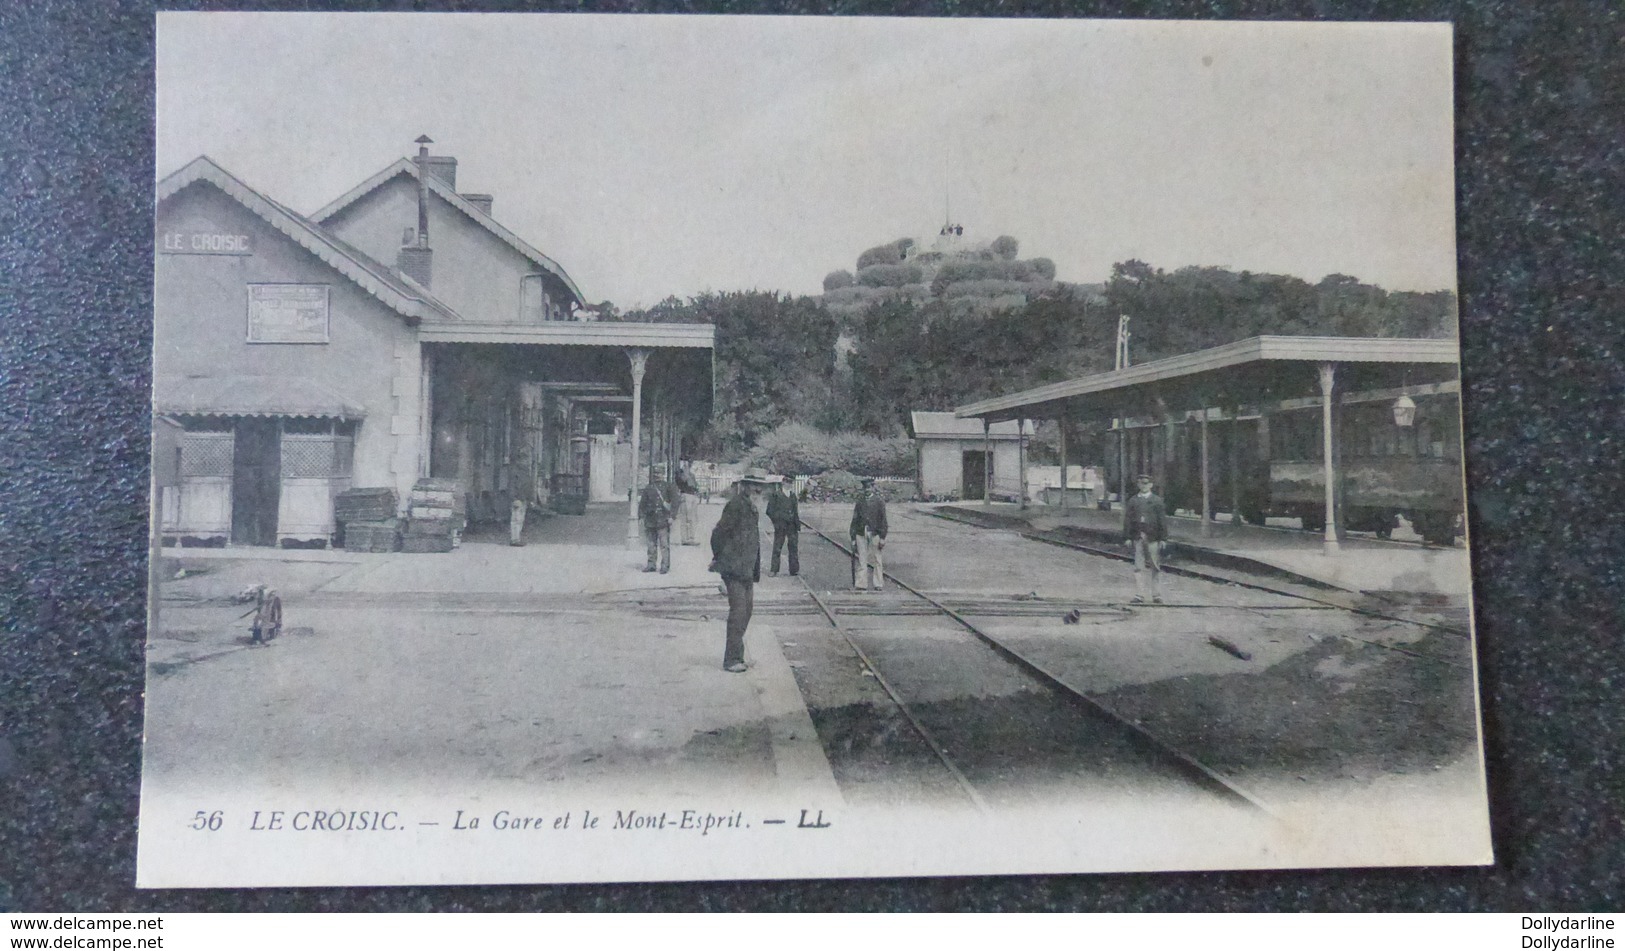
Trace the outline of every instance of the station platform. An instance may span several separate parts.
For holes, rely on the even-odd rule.
[[[1211,522],[1204,537],[1201,523],[1193,517],[1172,516],[1167,520],[1171,558],[1284,575],[1302,583],[1360,594],[1442,595],[1463,599],[1471,594],[1471,576],[1468,552],[1461,544],[1448,548],[1351,535],[1339,542],[1337,553],[1327,554],[1321,534],[1277,527]],[[961,502],[918,506],[923,511],[936,510],[946,516],[997,527],[1063,532],[1089,544],[1121,545],[1122,509],[1068,508],[1030,504],[1025,510],[1013,503]]]
[[[152,768],[180,779],[199,765],[253,778],[268,768],[326,776],[360,788],[372,780],[349,764],[377,763],[367,749],[394,750],[393,768],[414,772],[413,787],[459,790],[474,777],[529,794],[603,788],[710,798],[719,785],[748,800],[795,793],[819,804],[840,802],[840,794],[765,604],[796,580],[766,577],[757,589],[758,611],[746,636],[747,673],[721,670],[727,604],[709,564],[709,536],[723,505],[699,505],[694,546],[673,543],[670,573],[644,572],[645,548],[629,546],[626,504],[591,505],[586,515],[528,520],[523,547],[476,531],[452,552],[440,554],[318,552],[246,548],[165,550],[182,574],[161,584],[162,617],[149,642],[151,716],[161,739],[149,753]],[[263,582],[283,597],[285,633],[268,647],[250,647],[236,592]],[[221,722],[256,722],[268,708],[280,711],[276,730],[256,731],[249,741],[196,727],[197,709],[212,709]],[[334,711],[343,711],[346,731],[331,730]]]

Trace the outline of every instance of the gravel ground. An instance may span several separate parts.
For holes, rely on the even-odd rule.
[[[1480,794],[1470,639],[1459,634],[1362,615],[1246,588],[1172,577],[1164,578],[1165,605],[1120,607],[1134,591],[1131,565],[1023,540],[1015,533],[952,524],[893,505],[887,569],[932,593],[1022,599],[1016,616],[973,617],[978,626],[1124,717],[1251,789],[1263,789],[1288,807],[1326,795],[1382,797],[1396,781],[1412,796],[1418,783],[1445,800]],[[1084,739],[1034,701],[1033,687],[990,680],[969,634],[942,624],[885,617],[847,620],[877,662],[904,660],[916,696],[943,731],[977,738],[958,753],[990,788],[1079,790],[1079,777],[1104,783],[1123,778],[1125,758],[1100,752],[1099,739]],[[912,736],[827,622],[781,633],[799,650],[797,677],[843,790],[898,799],[937,793],[942,783]],[[834,591],[847,584],[850,561],[813,533],[803,539],[804,576],[817,589]],[[845,540],[845,506],[806,506],[806,520]],[[1454,619],[1464,606],[1441,601],[1424,607]],[[1064,625],[1060,616],[1075,605],[1087,611],[1081,625]],[[1100,758],[1092,764],[1076,753],[1079,745],[1091,746]],[[1129,783],[1155,787],[1160,780],[1130,775]]]

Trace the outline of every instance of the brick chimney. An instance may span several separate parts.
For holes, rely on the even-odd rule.
[[[425,288],[431,287],[432,279],[432,250],[426,247],[411,245],[398,249],[397,266],[400,271]]]
[[[426,288],[431,287],[432,273],[432,251],[429,245],[428,218],[428,206],[429,186],[427,176],[434,158],[429,155],[428,146],[433,141],[426,134],[416,140],[420,150],[415,160],[418,170],[418,225],[415,233],[409,230],[403,235],[403,245],[398,251],[397,266],[401,272]]]
[[[459,196],[487,216],[492,215],[493,196],[489,194],[464,193]]]
[[[427,158],[427,166],[429,173],[454,190],[456,183],[457,158],[449,156],[433,156]]]

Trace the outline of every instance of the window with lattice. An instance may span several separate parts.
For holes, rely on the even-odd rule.
[[[180,473],[183,478],[213,478],[230,477],[233,471],[234,443],[233,434],[228,432],[189,432],[183,436],[180,454]]]
[[[349,477],[353,456],[353,443],[349,437],[326,434],[314,435],[285,433],[282,438],[281,474],[284,479],[332,479]]]

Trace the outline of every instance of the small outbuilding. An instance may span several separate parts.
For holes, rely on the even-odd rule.
[[[989,494],[1017,500],[1020,496],[1023,446],[1022,432],[1016,421],[996,422],[985,430],[981,420],[956,418],[953,412],[916,411],[911,414],[912,435],[915,441],[917,478],[921,497],[927,499],[985,499]],[[1026,435],[1032,434],[1031,422],[1026,424]]]

